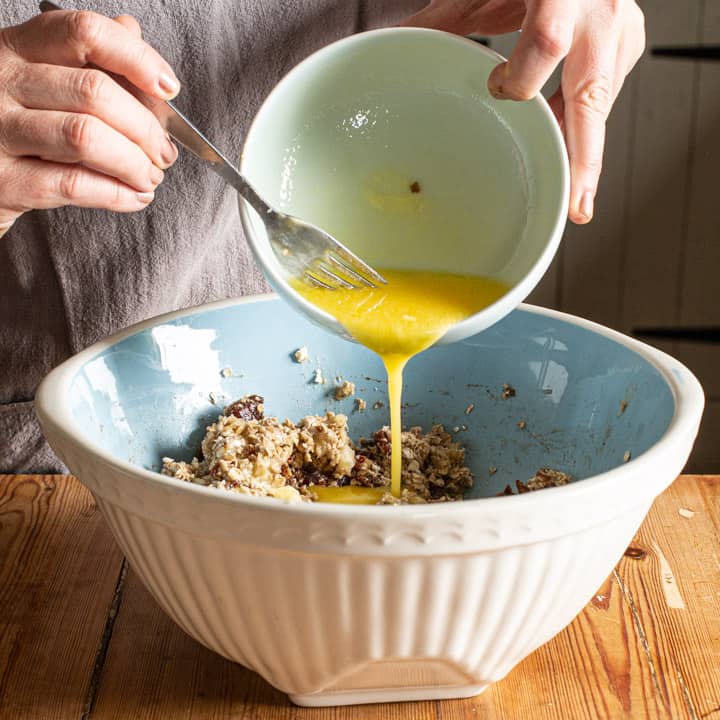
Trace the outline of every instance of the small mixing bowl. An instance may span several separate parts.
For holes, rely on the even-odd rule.
[[[476,337],[431,349],[411,360],[406,373],[404,422],[409,425],[445,424],[467,448],[467,461],[476,479],[469,499],[459,503],[383,507],[298,503],[243,496],[158,475],[162,456],[190,460],[207,425],[221,413],[221,405],[250,392],[265,395],[267,413],[297,420],[308,413],[346,412],[354,439],[387,424],[386,388],[379,358],[369,351],[314,326],[277,298],[251,298],[210,305],[150,320],[92,346],[53,370],[38,389],[36,407],[48,440],[61,458],[92,492],[128,561],[164,610],[192,637],[224,656],[253,669],[299,704],[322,705],[470,696],[505,676],[519,661],[569,623],[606,578],[633,537],[654,499],[681,471],[697,432],[703,405],[703,392],[690,371],[669,356],[622,335],[572,316],[525,306]],[[511,497],[495,497],[508,483],[527,479],[545,465],[574,475],[575,483]],[[337,376],[353,381],[368,409],[354,413],[352,397],[338,403],[331,395]],[[292,352],[304,344],[311,361],[294,363]],[[328,385],[310,382],[316,368],[321,368]],[[515,397],[502,398],[503,382],[515,388]]]
[[[412,269],[495,276],[512,289],[490,307],[450,328],[440,342],[451,342],[478,333],[510,312],[531,292],[548,267],[558,247],[567,217],[569,174],[564,141],[555,119],[543,97],[521,103],[495,100],[486,89],[487,76],[501,57],[474,41],[443,32],[416,28],[389,28],[355,35],[325,47],[295,67],[274,89],[260,109],[248,133],[242,155],[241,170],[270,204],[324,228],[375,268]],[[310,318],[338,333],[346,334],[336,320],[304,299],[290,285],[269,244],[262,222],[245,200],[239,200],[246,235],[265,274],[275,289]]]

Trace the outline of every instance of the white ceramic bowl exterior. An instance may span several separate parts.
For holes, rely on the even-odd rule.
[[[474,41],[443,32],[419,28],[390,28],[358,34],[327,46],[298,65],[276,86],[257,114],[243,148],[241,169],[264,198],[276,207],[323,227],[373,266],[493,276],[507,283],[511,290],[490,307],[452,327],[440,342],[453,342],[480,332],[511,312],[531,292],[546,271],[558,247],[566,223],[569,189],[569,172],[564,140],[554,117],[543,97],[522,103],[495,100],[487,91],[486,78],[501,56]],[[315,322],[345,336],[336,320],[304,299],[288,285],[286,275],[270,247],[264,227],[253,208],[239,200],[245,234],[265,275],[281,295]],[[408,188],[413,179],[419,181],[421,192],[413,195]]]
[[[383,508],[318,505],[291,506],[274,500],[248,498],[175,481],[113,456],[83,435],[70,413],[72,381],[86,362],[124,337],[182,315],[178,313],[144,324],[92,347],[58,367],[43,383],[37,395],[37,409],[50,444],[73,472],[90,488],[125,555],[164,610],[191,636],[222,655],[249,667],[301,705],[325,705],[470,696],[503,677],[513,666],[568,624],[586,603],[622,555],[655,498],[682,470],[696,434],[703,404],[702,391],[691,373],[663,353],[587,322],[549,311],[533,310],[542,320],[563,320],[613,339],[641,355],[657,369],[674,396],[675,414],[660,441],[629,463],[568,486],[509,498],[490,498],[443,506]]]

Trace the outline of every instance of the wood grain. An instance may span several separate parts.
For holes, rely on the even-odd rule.
[[[122,558],[90,494],[75,479],[64,476],[0,476],[0,717],[10,719],[80,718],[84,710],[93,669],[121,565]]]
[[[505,679],[478,697],[466,700],[312,710],[295,707],[253,673],[220,658],[185,636],[159,609],[131,570],[99,689],[93,718],[246,718],[256,720],[356,720],[409,718],[413,720],[473,720],[511,718],[550,720],[567,717],[580,720],[657,718],[664,719],[714,717],[712,709],[720,704],[720,506],[720,478],[681,478],[657,501],[632,547],[639,548],[635,558],[625,558],[573,624],[519,665]],[[666,558],[676,578],[685,610],[667,608],[655,545]],[[680,507],[696,512],[690,520],[677,513]]]

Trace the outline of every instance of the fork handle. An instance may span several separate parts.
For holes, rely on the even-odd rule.
[[[125,78],[93,66],[109,75],[122,87],[134,96],[154,114],[165,131],[176,141],[198,158],[210,164],[211,168],[229,184],[264,218],[275,212],[259,195],[240,172],[223,154],[176,106],[172,101],[164,101],[148,95],[132,84]],[[45,12],[64,9],[49,0],[43,0],[39,4],[41,12]]]

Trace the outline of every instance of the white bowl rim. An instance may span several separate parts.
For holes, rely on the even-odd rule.
[[[547,121],[547,125],[553,144],[559,155],[562,171],[559,177],[561,187],[560,200],[552,229],[544,248],[527,273],[500,298],[482,310],[452,326],[435,344],[442,344],[471,336],[477,332],[475,318],[479,315],[494,317],[488,327],[502,318],[497,313],[498,307],[515,308],[536,286],[550,266],[556,254],[563,236],[569,207],[570,185],[570,174],[568,154],[562,132],[548,103],[541,94],[526,102],[538,106]],[[474,47],[478,53],[487,55],[498,61],[507,60],[501,54],[469,37],[430,28],[397,26],[375,29],[354,34],[335,41],[319,49],[304,59],[284,75],[262,102],[247,131],[242,147],[239,168],[243,171],[246,149],[266,113],[271,99],[309,63],[319,61],[324,55],[332,53],[339,44],[350,46],[372,37],[392,34],[445,36],[458,44],[466,44]],[[291,288],[277,262],[264,263],[260,259],[265,250],[252,231],[248,203],[238,196],[239,208],[244,234],[258,261],[274,289],[278,290],[290,303],[302,308],[305,315],[326,327],[332,327],[340,334],[347,338],[345,330],[334,317],[311,303]]]
[[[539,493],[528,493],[512,496],[512,503],[507,497],[471,498],[458,502],[415,505],[371,506],[324,503],[290,502],[269,498],[243,495],[181,481],[118,458],[83,436],[71,413],[66,398],[77,373],[83,365],[121,341],[158,324],[203,313],[240,305],[280,300],[274,292],[217,301],[160,315],[132,325],[97,342],[61,363],[44,378],[36,393],[35,406],[42,423],[86,452],[123,474],[137,477],[151,484],[163,486],[168,490],[204,495],[218,502],[238,504],[277,512],[308,513],[312,516],[330,516],[368,521],[393,518],[398,511],[409,519],[443,517],[445,513],[479,510],[478,502],[485,511],[526,511],[530,505],[551,505],[572,499],[578,494],[607,485],[618,485],[618,492],[634,476],[654,472],[658,461],[662,462],[665,449],[695,433],[704,405],[704,393],[698,380],[683,364],[660,350],[591,321],[558,311],[527,304],[518,305],[519,310],[565,322],[601,335],[627,348],[641,357],[654,367],[669,386],[675,403],[674,414],[666,430],[657,442],[636,458],[605,472],[563,486],[548,488]]]

